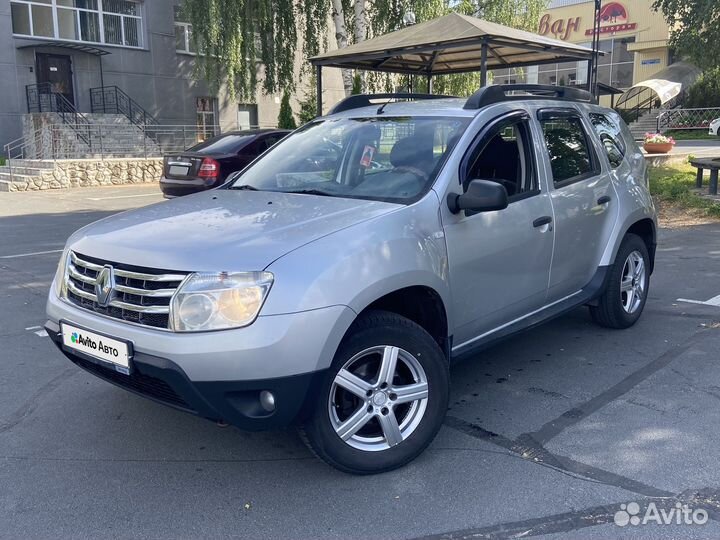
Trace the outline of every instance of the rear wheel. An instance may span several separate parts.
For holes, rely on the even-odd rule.
[[[432,337],[414,322],[393,313],[378,311],[363,315],[355,324],[341,345],[316,400],[313,415],[303,429],[306,441],[314,452],[326,462],[343,471],[358,474],[371,474],[391,470],[406,464],[422,452],[433,439],[441,426],[447,407],[449,388],[448,365],[442,352]]]
[[[590,312],[594,321],[602,326],[612,328],[623,329],[632,326],[639,318],[644,308],[649,288],[649,257],[646,245],[638,235],[628,234],[623,241],[616,256],[615,262],[610,269],[606,289],[600,298],[597,306],[590,306]]]

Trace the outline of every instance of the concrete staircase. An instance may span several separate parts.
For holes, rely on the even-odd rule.
[[[90,124],[90,142],[87,158],[98,158],[102,155],[110,155],[114,157],[151,156],[158,156],[161,152],[155,141],[143,131],[141,127],[134,124],[124,115],[117,114],[88,113],[84,115]]]
[[[6,165],[0,167],[0,192],[15,191],[12,184],[23,185],[29,183],[37,184],[39,190],[43,184],[43,176],[51,173],[54,169],[54,164],[52,160],[36,160],[14,159],[9,161]]]
[[[655,133],[657,128],[657,118],[662,109],[652,109],[642,115],[634,122],[629,125],[630,130],[635,140],[642,140],[646,132]]]

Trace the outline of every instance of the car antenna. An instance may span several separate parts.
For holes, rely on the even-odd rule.
[[[377,115],[383,114],[383,111],[386,105],[390,103],[392,100],[392,98],[389,99],[389,100],[384,103],[377,109],[376,114],[379,114]]]

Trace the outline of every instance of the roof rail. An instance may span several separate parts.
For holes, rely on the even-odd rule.
[[[437,94],[409,93],[381,93],[377,94],[362,94],[352,95],[342,100],[333,107],[328,114],[334,114],[340,112],[373,105],[382,105],[382,103],[374,103],[370,100],[385,99],[389,102],[393,100],[403,100],[407,101],[414,100],[427,100],[434,99],[451,98],[456,96],[441,95]]]
[[[536,99],[550,99],[590,103],[597,103],[589,91],[573,87],[529,84],[505,84],[503,85],[493,85],[482,87],[468,98],[463,109],[478,109],[494,103],[517,100]]]

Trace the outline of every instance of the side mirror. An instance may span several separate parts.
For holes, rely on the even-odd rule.
[[[447,201],[449,210],[454,214],[458,213],[463,210],[474,212],[482,212],[500,210],[505,209],[508,205],[508,196],[507,191],[504,186],[496,182],[488,180],[476,179],[469,183],[467,190],[464,194],[460,195],[452,193],[448,194]]]

